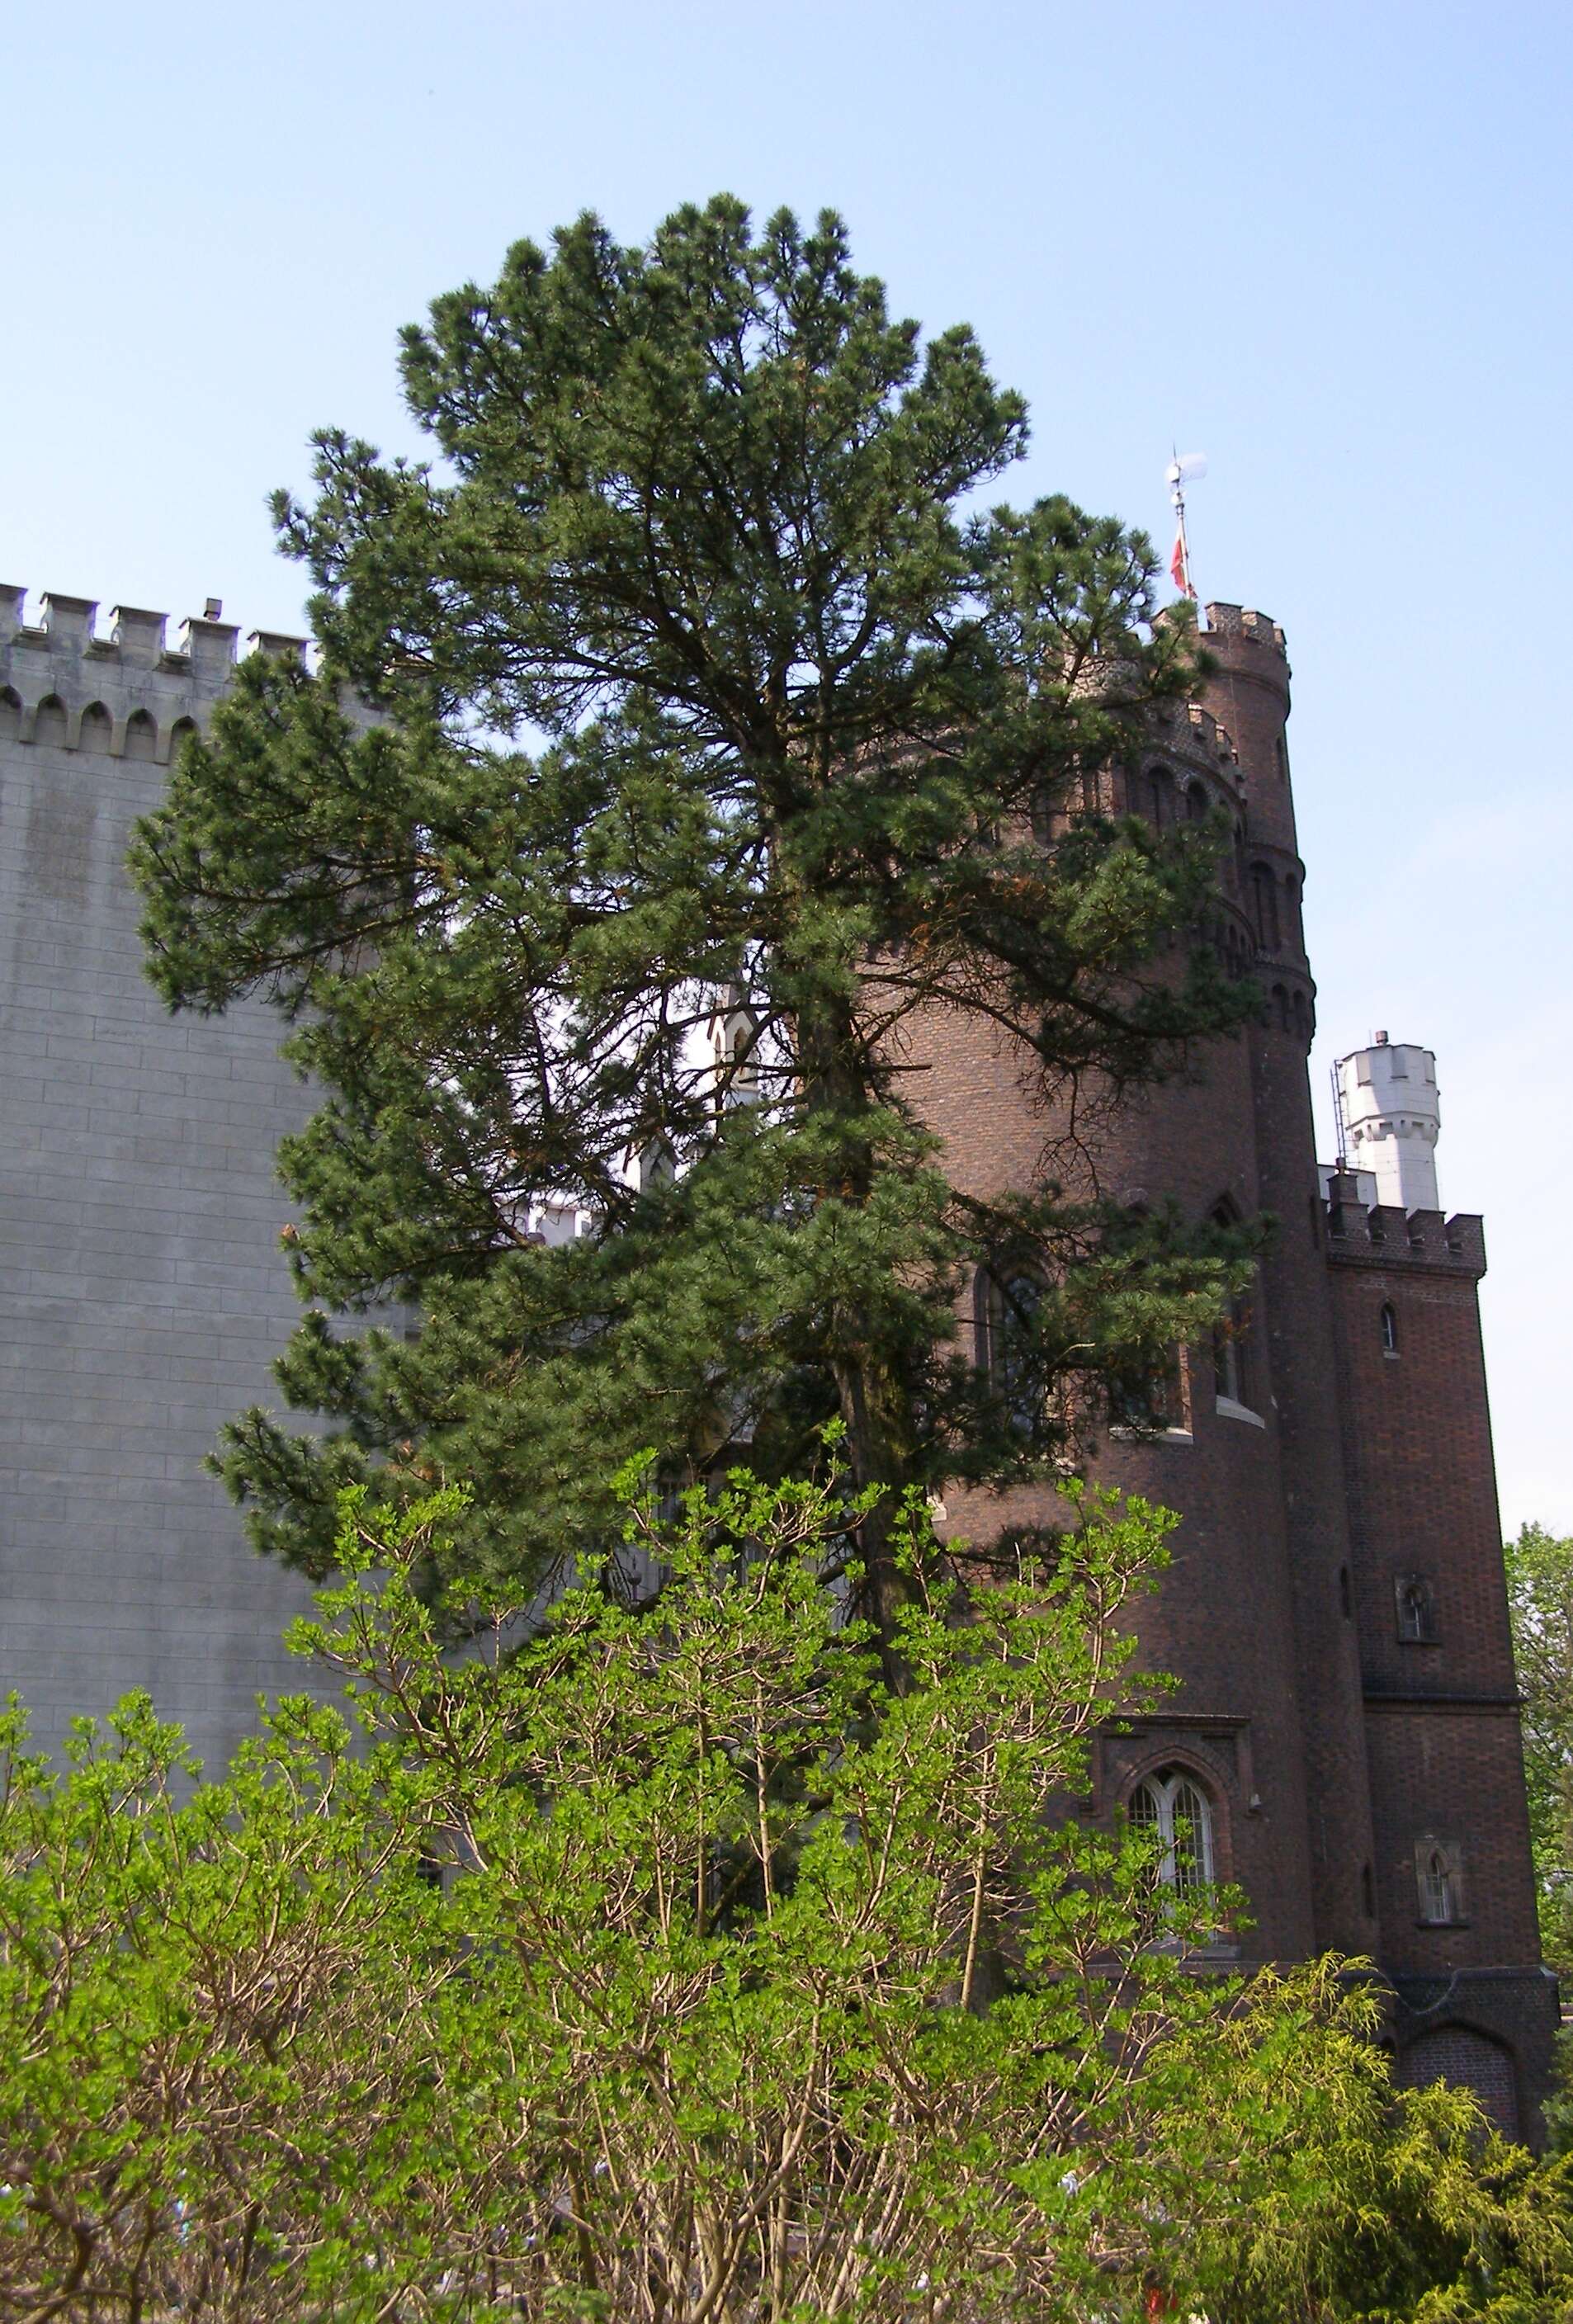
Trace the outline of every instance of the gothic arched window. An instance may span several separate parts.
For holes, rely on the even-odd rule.
[[[1463,1919],[1460,1868],[1458,1851],[1428,1835],[1416,1843],[1416,1863],[1419,1919],[1430,1925],[1455,1925]]]
[[[133,713],[126,724],[123,755],[128,760],[151,761],[156,757],[157,732],[155,722],[145,709],[138,709]]]
[[[752,1009],[734,989],[723,997],[723,1004],[709,1022],[713,1059],[713,1102],[718,1116],[741,1105],[757,1102],[761,1094],[758,1047],[759,1027]]]
[[[1264,950],[1275,953],[1280,948],[1281,936],[1276,878],[1268,864],[1258,862],[1250,867],[1255,916],[1258,942]]]
[[[1213,1343],[1215,1398],[1230,1406],[1251,1407],[1252,1370],[1248,1342],[1252,1321],[1250,1299],[1240,1293],[1230,1300],[1226,1313],[1213,1330]],[[1232,1204],[1225,1200],[1213,1211],[1214,1222],[1224,1227],[1237,1224],[1237,1215]]]
[[[1127,1805],[1128,1821],[1134,1829],[1150,1833],[1162,1844],[1163,1853],[1156,1867],[1158,1881],[1184,1895],[1213,1885],[1215,1857],[1211,1805],[1196,1780],[1185,1768],[1168,1767],[1144,1777],[1133,1789]]]
[[[38,745],[63,746],[66,741],[67,715],[64,703],[56,696],[51,695],[39,704],[34,715],[33,740]]]
[[[78,748],[85,752],[107,755],[111,746],[113,728],[110,714],[102,703],[93,703],[82,712],[78,727]]]
[[[1302,954],[1304,946],[1301,891],[1297,881],[1291,876],[1284,884],[1292,940]]]
[[[1437,1642],[1437,1625],[1434,1594],[1430,1578],[1422,1573],[1410,1573],[1394,1576],[1394,1600],[1397,1637],[1401,1642],[1426,1644]]]
[[[1133,1360],[1112,1375],[1108,1386],[1108,1416],[1112,1425],[1145,1432],[1182,1430],[1190,1428],[1182,1350],[1177,1344],[1147,1362]]]
[[[1398,1337],[1395,1310],[1390,1303],[1384,1302],[1381,1306],[1379,1317],[1380,1340],[1383,1351],[1385,1355],[1396,1355],[1398,1351]]]
[[[677,1176],[676,1160],[672,1148],[664,1137],[658,1136],[649,1141],[633,1155],[637,1185],[641,1192],[658,1192],[675,1183]]]
[[[1010,1428],[1028,1436],[1041,1425],[1044,1401],[1041,1359],[1035,1325],[1043,1294],[1043,1283],[1026,1268],[999,1273],[983,1268],[977,1277],[976,1317],[979,1360],[996,1396],[1002,1399]]]

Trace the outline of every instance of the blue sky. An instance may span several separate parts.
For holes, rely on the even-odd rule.
[[[1492,1269],[1484,1294],[1504,1515],[1573,1528],[1568,1316],[1573,1299],[1573,1111],[1568,1077],[1572,818],[1562,612],[1573,495],[1568,290],[1573,14],[1528,0],[1503,11],[1444,5],[1016,5],[1006,1],[557,7],[475,0],[465,10],[281,1],[267,12],[14,11],[5,36],[5,362],[0,365],[0,574],[18,584],[190,613],[212,594],[246,627],[299,627],[300,576],[273,556],[263,503],[271,485],[304,481],[308,429],[335,421],[394,447],[411,443],[393,379],[394,333],[434,296],[588,206],[632,239],[678,202],[727,187],[759,208],[837,206],[898,308],[937,327],[965,318],[1034,411],[1034,452],[1011,496],[1056,489],[1166,535],[1161,472],[1172,441],[1210,456],[1191,503],[1194,566],[1202,592],[1264,607],[1285,624],[1296,676],[1292,741],[1321,1029],[1312,1071],[1324,1122],[1327,1061],[1380,1026],[1439,1051],[1443,1202],[1486,1212]]]

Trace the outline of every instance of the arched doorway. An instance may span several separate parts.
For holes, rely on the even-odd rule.
[[[1395,2079],[1403,2085],[1418,2088],[1438,2080],[1473,2090],[1490,2121],[1506,2136],[1516,2141],[1521,2135],[1514,2065],[1510,2052],[1495,2041],[1468,2026],[1446,2025],[1422,2034],[1402,2052]]]

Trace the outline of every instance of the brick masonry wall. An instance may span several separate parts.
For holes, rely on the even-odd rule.
[[[302,1584],[250,1551],[222,1488],[201,1466],[224,1421],[250,1402],[280,1403],[268,1367],[299,1314],[277,1238],[288,1209],[271,1167],[278,1138],[303,1119],[305,1095],[276,1057],[277,1020],[258,1006],[210,1020],[169,1016],[142,973],[135,900],[123,865],[133,819],[158,800],[175,722],[202,717],[228,675],[235,632],[205,623],[183,660],[131,623],[122,649],[91,648],[77,601],[56,601],[49,633],[0,634],[0,1683],[20,1690],[51,1747],[73,1715],[103,1711],[131,1686],[147,1686],[210,1766],[223,1762],[251,1720],[256,1691],[301,1687],[304,1672],[279,1642],[283,1625],[309,1600]],[[105,723],[80,714],[102,702]]]
[[[1246,1958],[1303,1958],[1319,1941],[1310,1842],[1305,1712],[1282,1475],[1274,1281],[1259,1284],[1247,1360],[1253,1421],[1217,1409],[1210,1348],[1187,1352],[1188,1427],[1158,1440],[1108,1435],[1093,1462],[1094,1473],[1180,1512],[1169,1572],[1136,1616],[1143,1662],[1180,1677],[1179,1693],[1130,1738],[1108,1738],[1099,1758],[1098,1806],[1109,1812],[1146,1767],[1181,1761],[1200,1773],[1215,1803],[1220,1868],[1246,1889],[1255,1926],[1242,1938]],[[1228,1199],[1246,1217],[1262,1207],[1252,1039],[1221,1041],[1194,1058],[1191,1076],[1127,1101],[1116,1111],[1082,1110],[1075,1144],[1065,1109],[1036,1102],[1023,1059],[999,1038],[936,1012],[906,1029],[910,1097],[946,1142],[956,1183],[981,1197],[1051,1176],[1128,1201],[1175,1200],[1199,1216]],[[1169,734],[1154,754],[1182,780],[1200,780],[1216,802],[1239,807],[1238,770],[1220,764],[1211,726]],[[1055,1514],[1052,1495],[947,1496],[951,1528],[975,1536]],[[1304,1084],[1303,1047],[1289,1061]],[[961,1331],[970,1340],[972,1310],[964,1305]]]
[[[1473,2083],[1498,2121],[1532,2137],[1550,2084],[1556,2009],[1554,1983],[1541,1970],[1526,1803],[1476,1288],[1485,1257],[1478,1220],[1363,1209],[1345,1201],[1330,1211],[1329,1249],[1366,1711],[1383,1967],[1397,1989],[1401,2075],[1421,2080],[1441,2071]],[[1426,1916],[1416,1859],[1435,1845],[1455,1871],[1456,1919],[1439,1925]],[[1418,1576],[1427,1587],[1432,1636],[1416,1640],[1401,1637],[1397,1585]],[[1390,1309],[1397,1347],[1387,1349],[1383,1309]]]
[[[1474,2029],[1452,2024],[1419,2036],[1406,2048],[1397,2077],[1407,2086],[1421,2087],[1437,2080],[1474,2088],[1493,2124],[1507,2137],[1520,2136],[1522,2114],[1513,2056],[1508,2049]]]
[[[1322,1252],[1307,1052],[1314,1024],[1314,990],[1304,946],[1302,899],[1304,872],[1299,858],[1285,738],[1291,678],[1282,632],[1264,616],[1228,605],[1210,607],[1209,647],[1217,663],[1207,702],[1234,739],[1245,777],[1245,865],[1256,939],[1255,964],[1267,1005],[1249,1040],[1253,1069],[1254,1132],[1261,1208],[1276,1221],[1276,1232],[1263,1262],[1265,1335],[1270,1353],[1308,1807],[1315,1937],[1317,1947],[1362,1954],[1374,1949],[1372,1843],[1356,1629],[1345,1610],[1349,1551],[1332,1352],[1333,1323]]]
[[[1498,1964],[1538,1959],[1522,1769],[1475,1272],[1384,1249],[1365,1240],[1350,1250],[1331,1246],[1356,1584],[1384,1899],[1384,1954],[1396,1968]],[[1471,1900],[1467,1930],[1420,1930],[1415,1922],[1412,1846],[1417,1831],[1456,1833]],[[1395,1585],[1410,1575],[1426,1579],[1434,1611],[1434,1638],[1412,1642],[1400,1637]],[[1395,1319],[1397,1352],[1384,1349],[1383,1308]]]
[[[1522,1812],[1522,1780],[1516,1718],[1512,1710],[1372,1703],[1367,1722],[1384,1966],[1394,1974],[1435,1975],[1458,1969],[1537,1964],[1539,1950],[1532,1890],[1525,1876],[1528,1840]],[[1427,1926],[1421,1916],[1416,1863],[1417,1844],[1428,1836],[1442,1843],[1461,1865],[1461,1914],[1458,1926]]]

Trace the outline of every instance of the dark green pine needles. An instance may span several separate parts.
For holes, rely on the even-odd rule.
[[[1237,1028],[1256,1002],[1200,944],[1219,835],[1052,811],[1083,769],[1117,758],[1159,707],[1195,691],[1195,636],[1155,614],[1148,541],[1053,497],[1018,512],[980,498],[1025,448],[1025,405],[993,383],[965,327],[925,341],[851,265],[842,224],[777,215],[757,237],[738,201],[676,212],[641,249],[620,247],[594,218],[511,254],[495,286],[458,290],[403,336],[403,385],[434,458],[415,467],[336,432],[317,438],[316,500],[275,505],[281,542],[311,568],[321,676],[253,656],[136,842],[152,975],[172,1005],[213,1010],[258,990],[274,999],[321,1102],[281,1166],[300,1209],[289,1250],[308,1313],[280,1370],[291,1406],[327,1416],[326,1434],[296,1434],[253,1411],[232,1427],[222,1465],[262,1544],[313,1572],[331,1556],[335,1488],[367,1477],[390,1497],[458,1476],[474,1490],[462,1554],[517,1580],[602,1538],[619,1463],[644,1445],[676,1476],[743,1455],[768,1475],[801,1472],[828,1416],[841,1416],[854,1484],[897,1487],[1040,1474],[1089,1380],[1129,1378],[1210,1320],[1239,1270],[1242,1239],[1077,1208],[1048,1180],[997,1206],[961,1198],[895,1060],[894,1021],[943,1005],[958,1040],[1009,1036],[1046,1096],[1079,1079],[1114,1091],[1182,1070],[1191,1043]],[[1038,1286],[1003,1384],[976,1374],[955,1320],[973,1269],[990,1261]],[[419,1334],[335,1331],[327,1315],[416,1302]],[[542,1202],[593,1211],[593,1231],[548,1250],[529,1230]],[[746,1029],[732,1086],[718,1093],[707,1028],[719,1008]],[[893,1588],[878,1513],[862,1545],[876,1609]],[[661,1145],[677,1167],[640,1188],[630,1160]]]

